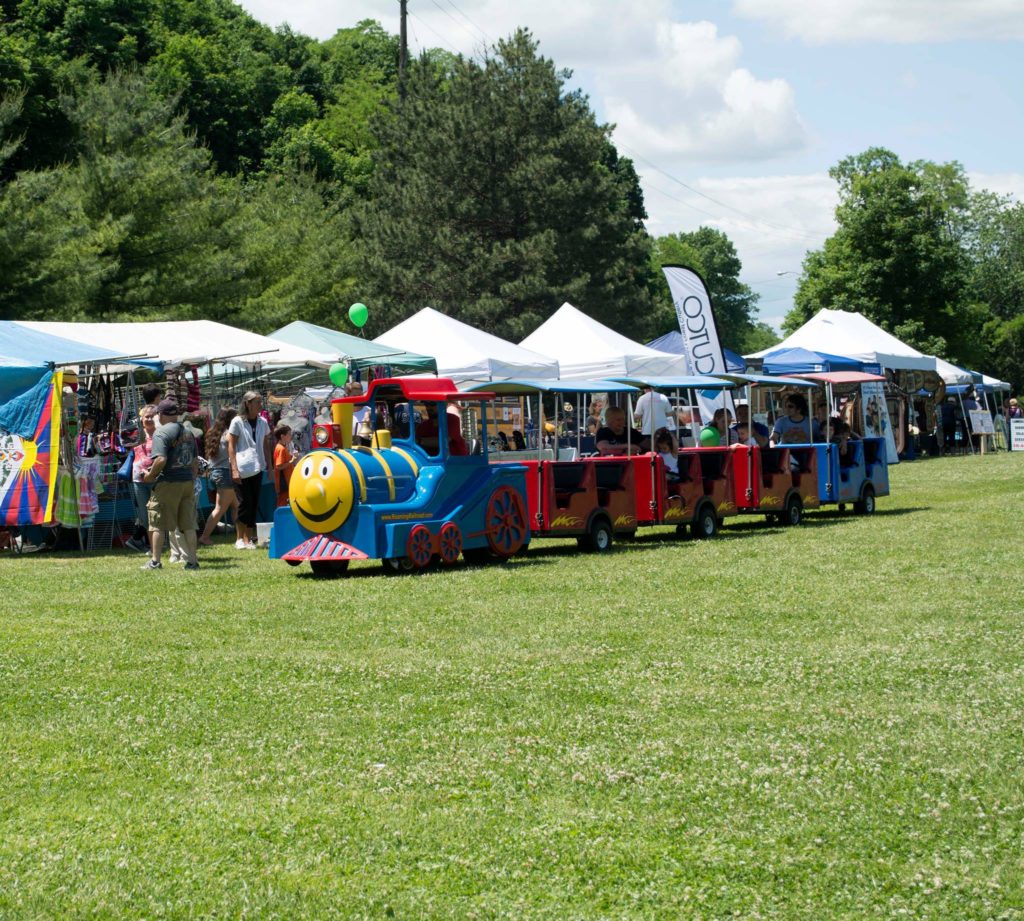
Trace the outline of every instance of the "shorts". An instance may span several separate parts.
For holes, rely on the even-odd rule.
[[[235,486],[229,468],[215,467],[210,469],[208,476],[209,483],[216,491],[231,489]]]
[[[197,529],[196,508],[193,479],[182,481],[159,482],[154,486],[147,505],[149,517],[149,530],[178,531],[184,532]]]

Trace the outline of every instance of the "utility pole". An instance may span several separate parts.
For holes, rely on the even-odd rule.
[[[400,6],[400,38],[399,61],[399,72],[398,76],[399,84],[399,96],[401,100],[405,100],[405,81],[408,49],[407,40],[407,0],[399,0]]]

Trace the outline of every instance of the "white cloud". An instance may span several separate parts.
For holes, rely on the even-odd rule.
[[[740,16],[772,22],[780,26],[786,34],[812,44],[848,43],[866,41],[901,43],[941,42],[961,40],[1021,40],[1024,36],[1024,5],[1018,0],[734,0],[734,12]]]
[[[1016,202],[1024,202],[1024,174],[1018,173],[987,173],[969,172],[968,177],[973,190],[987,190],[1000,195],[1009,196]]]
[[[820,248],[835,228],[833,216],[837,200],[836,183],[825,173],[761,177],[743,177],[696,180],[689,184],[712,201],[682,187],[657,172],[640,170],[650,217],[649,231],[656,236],[683,231],[691,231],[704,224],[725,232],[734,243],[743,265],[742,279],[761,296],[760,308],[761,318],[773,325],[790,309],[802,263],[808,250]]]
[[[641,68],[619,67],[602,74],[598,82],[603,91],[608,119],[617,125],[616,140],[643,156],[657,157],[670,164],[713,159],[720,162],[757,161],[798,150],[807,144],[807,133],[799,117],[792,88],[783,79],[760,79],[739,65],[743,47],[735,36],[719,36],[717,27],[711,22],[682,23],[664,20],[654,26],[652,47]]]

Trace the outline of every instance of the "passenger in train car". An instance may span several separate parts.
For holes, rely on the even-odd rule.
[[[767,447],[769,442],[770,434],[768,427],[756,421],[751,422],[749,405],[744,402],[738,402],[736,406],[736,423],[732,428],[733,433],[737,435],[739,443],[751,446]],[[746,430],[744,434],[741,430]]]
[[[853,453],[850,449],[850,442],[859,440],[858,436],[852,431],[848,423],[841,419],[835,419],[832,424],[830,443],[838,445],[840,466],[849,466],[852,462]]]
[[[751,436],[751,430],[749,424],[741,423],[737,422],[730,430],[730,442],[751,447],[759,445],[757,440]]]
[[[605,426],[599,428],[595,436],[598,454],[604,456],[615,456],[644,453],[650,448],[650,442],[637,429],[627,429],[625,411],[622,407],[609,406],[605,412]]]
[[[814,421],[817,425],[819,431],[824,441],[824,436],[830,425],[830,409],[829,404],[823,400],[815,403]]]
[[[701,447],[716,447],[728,443],[730,434],[729,426],[732,419],[731,413],[723,407],[715,410],[712,420],[701,429],[699,441]]]
[[[815,419],[808,424],[808,406],[806,398],[801,393],[791,393],[785,397],[784,409],[786,414],[776,419],[769,441],[772,447],[782,444],[805,444],[811,441],[823,441],[823,436]]]
[[[448,429],[448,437],[449,453],[453,456],[469,456],[469,448],[462,434],[462,406],[457,400],[449,400],[446,406]]]
[[[678,482],[679,478],[678,469],[678,451],[674,437],[668,429],[662,428],[655,433],[654,442],[654,450],[662,459],[665,465],[668,483]]]

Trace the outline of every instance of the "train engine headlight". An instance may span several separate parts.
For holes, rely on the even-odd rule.
[[[354,488],[351,474],[348,468],[340,458],[328,451],[313,451],[304,457],[294,471],[289,483],[289,505],[300,525],[309,530],[318,533],[328,533],[337,529],[348,519],[354,505]]]
[[[330,425],[324,424],[317,424],[313,426],[312,435],[312,440],[314,447],[324,448],[333,446],[333,433]]]

